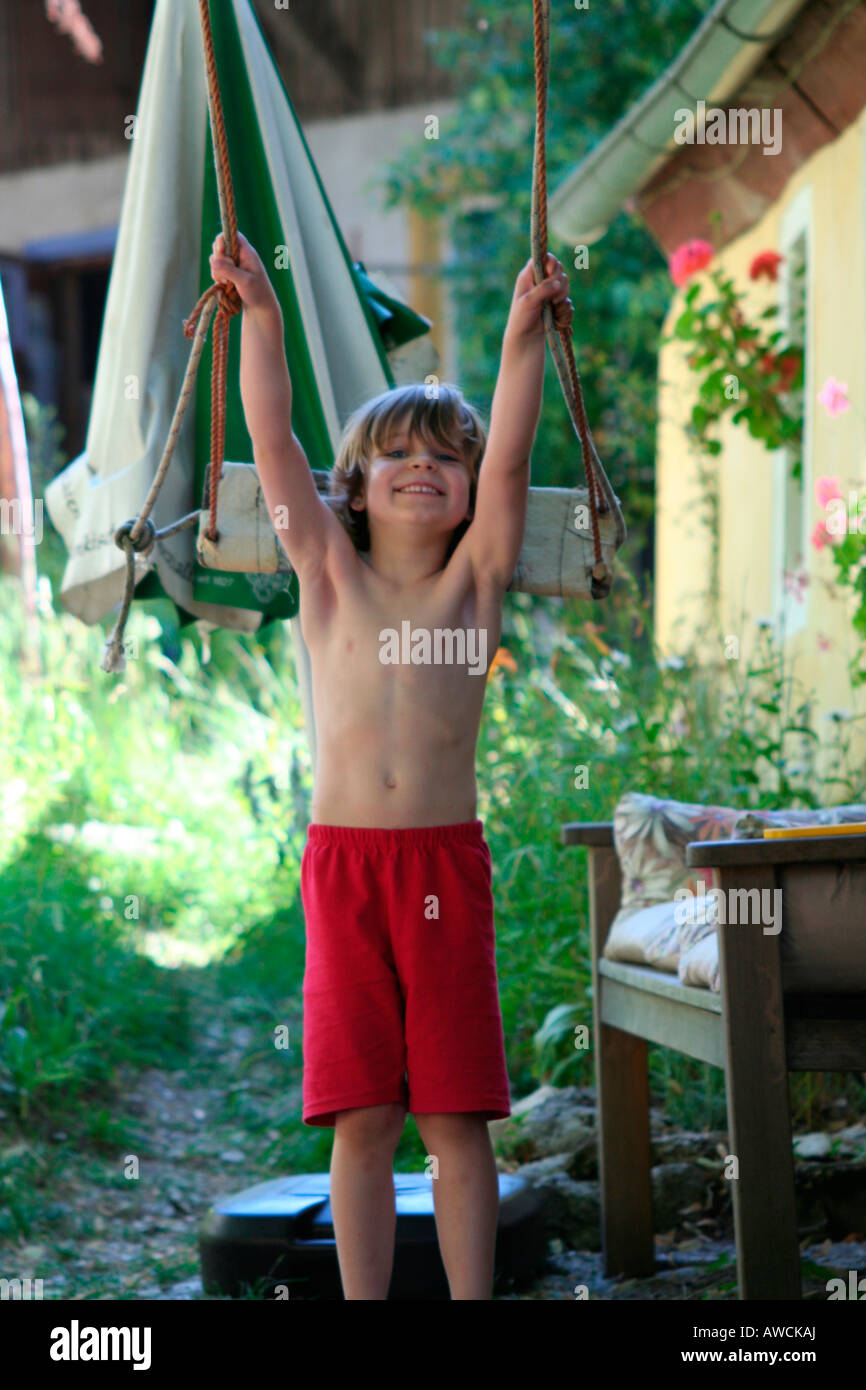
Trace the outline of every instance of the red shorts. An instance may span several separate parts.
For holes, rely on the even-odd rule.
[[[309,824],[301,868],[301,890],[306,922],[306,955],[303,994],[303,1122],[310,1125],[333,1126],[339,1110],[401,1102],[411,1114],[481,1112],[488,1121],[511,1115],[495,955],[495,936],[490,853],[480,820],[446,826],[386,829]]]

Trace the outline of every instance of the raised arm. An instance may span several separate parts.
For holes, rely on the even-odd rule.
[[[570,324],[573,313],[564,266],[552,256],[547,256],[547,278],[536,287],[531,260],[518,275],[503,341],[500,368],[492,404],[488,440],[479,474],[473,520],[465,535],[476,576],[507,588],[513,577],[524,537],[530,475],[530,455],[537,428],[542,401],[545,352],[545,338],[541,308],[547,300],[553,304],[559,321]]]
[[[245,417],[252,444],[254,461],[272,522],[294,571],[302,578],[314,575],[323,565],[329,547],[351,544],[335,514],[319,495],[306,455],[292,428],[292,389],[285,351],[282,311],[262,262],[246,238],[239,234],[239,267],[224,255],[223,235],[217,235],[210,263],[214,280],[234,283],[243,302],[241,341],[240,385]]]

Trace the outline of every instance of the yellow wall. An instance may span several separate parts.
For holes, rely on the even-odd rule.
[[[444,300],[441,275],[437,273],[442,260],[442,251],[439,219],[424,218],[411,206],[408,215],[410,274],[410,288],[409,303],[415,311],[431,319],[433,324],[429,334],[441,358],[445,357],[446,345],[443,305]]]
[[[724,248],[714,262],[749,294],[742,307],[749,321],[770,303],[779,303],[781,284],[749,280],[750,261],[762,249],[780,250],[784,217],[803,202],[803,190],[811,190],[806,402],[807,413],[804,470],[808,536],[821,516],[814,495],[815,479],[822,475],[838,475],[846,502],[849,487],[866,485],[866,110],[855,124],[801,167],[778,201],[753,228]],[[683,348],[676,342],[661,349],[659,365],[659,418],[657,446],[655,621],[658,643],[666,654],[682,652],[694,642],[696,653],[709,664],[724,662],[723,636],[739,636],[741,658],[745,658],[757,635],[755,619],[774,615],[773,524],[778,495],[776,457],[727,417],[719,433],[724,452],[704,464],[718,472],[720,529],[719,578],[719,623],[715,623],[705,597],[710,575],[710,535],[701,516],[696,458],[682,430],[694,399],[695,375],[688,369]],[[851,603],[845,604],[833,585],[835,570],[827,549],[819,552],[807,543],[803,560],[809,578],[801,630],[788,631],[784,640],[795,673],[816,695],[821,715],[838,708],[866,712],[866,693],[851,691],[846,661],[862,645],[850,625]],[[816,396],[829,376],[847,382],[852,409],[831,420]],[[667,336],[683,308],[684,289],[676,293],[664,327]],[[856,733],[860,759],[866,756],[866,738]],[[832,644],[827,651],[819,648],[819,635]],[[832,725],[820,717],[818,726],[828,732]]]

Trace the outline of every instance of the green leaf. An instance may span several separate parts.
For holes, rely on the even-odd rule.
[[[701,387],[701,394],[719,394],[723,395],[725,387],[725,382],[730,373],[726,368],[720,368],[710,373]]]
[[[697,370],[710,365],[714,362],[717,356],[717,352],[709,347],[706,351],[696,354],[693,369]]]

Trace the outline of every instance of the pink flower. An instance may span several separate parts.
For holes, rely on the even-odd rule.
[[[712,259],[714,253],[712,245],[705,240],[694,239],[680,245],[672,254],[669,260],[669,270],[674,284],[679,287],[683,285],[695,274],[706,267]]]
[[[805,589],[808,585],[809,580],[805,570],[795,571],[790,571],[786,570],[784,573],[784,589],[795,598],[797,602],[802,602]]]
[[[818,521],[814,526],[810,540],[813,547],[820,552],[830,541],[828,530],[824,521]]]
[[[764,275],[774,283],[778,277],[778,265],[785,258],[774,251],[765,251],[755,256],[750,267],[750,278],[754,281]]]
[[[818,395],[818,401],[825,406],[829,416],[833,418],[850,408],[850,402],[847,396],[848,387],[846,382],[837,381],[835,378],[829,377]]]
[[[839,476],[824,476],[818,477],[815,483],[815,495],[818,507],[825,511],[831,500],[843,497],[839,488]]]
[[[833,646],[832,641],[821,633],[817,633],[817,644],[820,651],[827,651]]]
[[[839,535],[835,534],[829,530],[825,521],[819,520],[814,526],[811,537],[811,543],[814,548],[819,551],[827,545],[836,545],[840,539]]]

